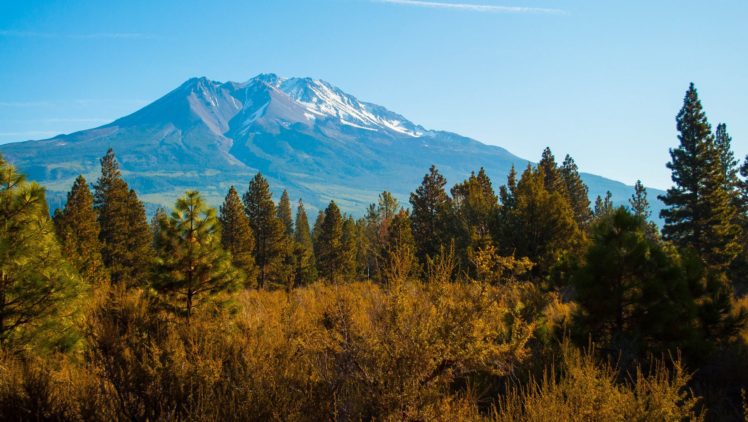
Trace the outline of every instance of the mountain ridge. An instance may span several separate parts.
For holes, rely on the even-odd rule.
[[[167,206],[186,189],[197,188],[204,192],[212,204],[219,204],[231,184],[242,189],[258,170],[268,177],[276,194],[285,188],[294,198],[303,198],[311,208],[320,208],[333,198],[347,211],[359,214],[383,190],[391,190],[406,206],[408,194],[416,188],[431,164],[436,165],[452,185],[468,177],[471,171],[484,167],[496,186],[504,183],[512,164],[521,172],[529,162],[500,147],[485,144],[452,132],[427,129],[382,106],[362,101],[325,81],[311,78],[286,78],[271,73],[258,75],[244,82],[221,82],[202,77],[191,78],[155,101],[136,111],[99,127],[45,139],[0,145],[0,151],[31,178],[47,186],[52,195],[66,192],[78,174],[84,174],[91,182],[97,177],[98,160],[110,146],[114,149],[126,178],[146,202]],[[624,203],[634,188],[604,177],[583,173],[592,198],[610,189],[618,203]],[[661,191],[651,190],[651,198]],[[655,211],[660,205],[652,200]]]

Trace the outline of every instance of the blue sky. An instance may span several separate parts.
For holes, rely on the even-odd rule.
[[[669,187],[668,149],[677,143],[674,118],[689,82],[695,81],[711,123],[726,122],[739,157],[748,154],[748,1],[679,1],[467,0],[463,2],[442,0],[268,0],[212,2],[186,1],[3,1],[0,9],[0,143],[46,137],[101,125],[138,109],[193,76],[206,76],[212,79],[242,81],[265,71],[287,76],[310,76],[327,80],[363,100],[381,104],[428,128],[449,130],[506,148],[525,158],[536,160],[548,144],[559,159],[570,153],[583,170],[631,183],[640,178],[649,186]]]

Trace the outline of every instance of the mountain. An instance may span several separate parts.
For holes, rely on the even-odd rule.
[[[232,184],[242,191],[258,170],[267,176],[276,194],[286,188],[293,198],[302,198],[312,208],[320,208],[333,198],[345,210],[359,214],[384,190],[390,190],[406,205],[409,192],[415,189],[430,166],[435,164],[451,184],[461,181],[473,171],[484,167],[496,186],[503,184],[512,164],[521,172],[528,162],[500,147],[487,145],[455,133],[427,129],[381,106],[361,101],[324,81],[308,78],[285,79],[273,74],[261,74],[243,83],[213,81],[205,78],[193,78],[159,99],[132,114],[100,127],[48,139],[0,145],[0,151],[22,171],[48,188],[53,207],[58,206],[76,176],[81,173],[93,182],[98,175],[100,158],[110,146],[114,149],[126,179],[146,203],[168,206],[187,189],[198,188],[214,204],[219,204]],[[634,190],[630,186],[595,175],[582,174],[593,198],[610,190],[618,203],[624,203]],[[650,198],[661,192],[652,190]],[[654,209],[660,204],[652,198]]]

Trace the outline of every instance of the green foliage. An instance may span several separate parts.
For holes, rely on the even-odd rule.
[[[104,262],[110,273],[112,282],[130,285],[144,285],[148,282],[153,254],[152,241],[152,234],[146,218],[144,206],[135,193],[122,178],[114,153],[111,148],[101,160],[101,175],[95,184],[94,207],[97,211],[100,228],[100,238]]]
[[[377,281],[383,281],[385,277],[385,273],[387,264],[386,260],[385,251],[387,248],[389,227],[399,210],[399,203],[390,192],[384,191],[379,196],[378,204],[370,204],[364,219],[364,226],[363,235],[365,238],[362,245],[365,249],[364,265],[366,269],[365,273],[371,278]]]
[[[545,174],[542,168],[534,169],[528,165],[512,194],[513,208],[508,209],[502,223],[502,237],[498,243],[509,251],[505,255],[529,258],[536,265],[533,269],[533,273],[538,276],[547,275],[552,266],[556,265],[565,253],[577,251],[584,238],[574,219],[573,212],[567,200],[561,193],[547,190],[545,186]]]
[[[339,282],[344,274],[346,274],[347,267],[345,245],[343,242],[343,220],[339,209],[333,200],[325,210],[318,236],[316,240],[315,254],[317,258],[317,267],[319,275],[329,281],[334,282]]]
[[[74,333],[71,328],[77,311],[74,299],[84,293],[80,278],[62,256],[48,212],[43,188],[34,183],[30,183],[0,156],[0,349],[16,349],[36,343],[55,348],[69,348],[75,340]]]
[[[294,228],[290,201],[288,192],[285,189],[282,194],[279,202],[277,211],[278,217],[282,222],[284,226],[286,235],[293,238],[294,232]]]
[[[170,218],[162,224],[160,234],[161,238],[159,251],[158,276],[153,283],[156,290],[165,294],[179,313],[186,316],[188,323],[194,311],[205,298],[236,289],[241,278],[231,263],[231,257],[221,246],[221,227],[214,208],[207,207],[197,191],[187,191],[185,195],[177,200]]]
[[[566,182],[563,177],[562,172],[555,160],[555,158],[549,147],[546,147],[543,151],[537,168],[543,171],[544,184],[545,189],[551,192],[557,192],[567,197],[566,186]]]
[[[458,254],[468,260],[477,250],[493,243],[492,233],[497,225],[497,219],[499,211],[498,198],[494,192],[491,182],[482,167],[477,175],[473,173],[469,178],[462,183],[456,185],[451,189],[453,208],[454,234]],[[463,262],[463,268],[473,275],[475,269],[470,267],[468,262]]]
[[[643,185],[638,179],[634,187],[635,191],[629,200],[630,207],[634,215],[646,221],[650,218],[651,214],[649,203],[647,199],[647,193],[646,189]]]
[[[565,190],[577,224],[580,229],[586,230],[591,222],[592,218],[592,212],[590,208],[589,194],[588,189],[582,180],[578,172],[578,167],[572,158],[567,154],[560,169],[561,176],[564,181]]]
[[[307,285],[315,281],[317,277],[316,263],[316,259],[314,255],[314,249],[307,215],[302,201],[299,199],[295,223],[294,239],[295,243],[294,255],[295,263],[294,273],[296,278],[295,282],[295,286],[302,286]]]
[[[668,207],[660,212],[665,221],[663,236],[682,248],[693,248],[705,263],[710,271],[724,271],[740,253],[741,247],[738,241],[740,227],[735,224],[735,208],[731,201],[731,195],[725,188],[728,183],[722,158],[725,154],[724,145],[728,143],[722,135],[721,147],[716,143],[694,85],[691,84],[686,94],[682,108],[677,117],[677,127],[679,134],[679,147],[670,150],[671,159],[667,167],[672,170],[672,179],[674,184],[661,199]]]
[[[604,198],[598,195],[595,201],[593,215],[595,219],[600,219],[605,217],[611,213],[615,210],[612,200],[612,193],[608,190]]]
[[[274,282],[284,283],[284,261],[289,251],[284,224],[277,216],[276,208],[273,202],[268,182],[260,172],[250,181],[249,188],[245,194],[243,200],[246,214],[255,237],[255,248],[254,252],[255,260],[258,267],[258,275],[257,282],[258,288],[263,288]]]
[[[385,280],[390,282],[407,280],[419,273],[418,268],[418,262],[415,253],[415,241],[412,232],[410,219],[408,213],[401,209],[399,213],[394,217],[388,228],[387,239],[384,251],[381,253],[385,257],[384,274]]]
[[[665,351],[692,346],[696,336],[696,306],[686,274],[679,264],[679,259],[656,240],[650,238],[646,221],[620,207],[597,220],[591,230],[591,242],[584,257],[584,262],[572,277],[572,283],[579,308],[575,320],[582,342],[586,342],[589,334],[597,344],[611,350],[619,350],[640,355],[647,351]]]
[[[448,244],[450,239],[449,230],[449,214],[451,206],[451,201],[445,189],[447,181],[438,171],[436,167],[432,165],[419,187],[410,196],[412,229],[416,244],[416,253],[421,263],[425,263],[427,257],[435,257],[439,252],[442,245]]]
[[[93,207],[93,196],[84,177],[79,175],[67,196],[67,200],[64,210],[56,214],[54,220],[56,232],[62,248],[62,253],[73,265],[81,277],[89,283],[94,285],[108,281],[109,277],[101,254],[102,246],[99,240],[100,229],[96,213]]]
[[[240,198],[234,186],[231,186],[222,206],[220,208],[220,214],[219,219],[222,227],[221,234],[221,243],[224,249],[231,254],[233,265],[244,272],[245,280],[245,286],[249,287],[254,286],[257,280],[257,267],[254,256],[255,244],[255,238],[246,215]]]

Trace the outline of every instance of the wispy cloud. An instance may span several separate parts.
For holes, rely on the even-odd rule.
[[[88,33],[65,33],[45,32],[29,31],[7,30],[0,30],[0,37],[33,38],[53,38],[76,39],[82,40],[91,39],[154,39],[155,37],[149,34],[134,32],[110,32]]]
[[[460,3],[453,3],[418,0],[372,0],[373,2],[409,6],[438,9],[446,9],[466,11],[488,13],[528,14],[567,14],[563,9],[512,6],[486,5],[482,4]]]

